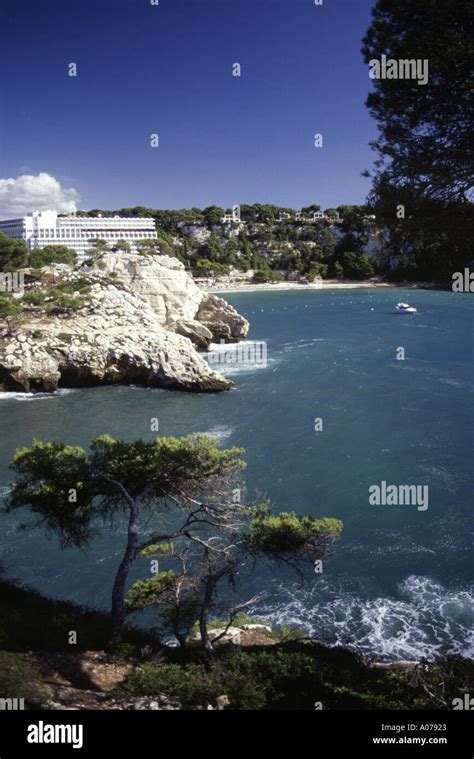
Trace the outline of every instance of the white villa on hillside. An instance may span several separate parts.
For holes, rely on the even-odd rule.
[[[241,223],[241,219],[240,206],[238,205],[234,205],[231,213],[225,213],[221,220],[223,224],[237,223]]]
[[[311,213],[308,217],[302,212],[300,211],[295,213],[295,221],[310,223],[320,221],[327,221],[333,223],[340,222],[340,217],[338,212],[333,212],[335,213],[331,215],[327,215],[322,211],[318,211]],[[290,214],[284,213],[280,215],[279,222],[287,220],[291,218]]]
[[[64,245],[76,251],[79,262],[86,257],[86,250],[91,247],[90,240],[99,238],[104,240],[111,245],[121,240],[128,242],[132,251],[136,250],[137,241],[147,239],[157,239],[157,234],[154,219],[147,217],[82,217],[74,215],[59,216],[57,211],[36,211],[23,217],[10,220],[0,221],[0,231],[11,237],[23,240],[30,250],[46,247],[48,245]]]

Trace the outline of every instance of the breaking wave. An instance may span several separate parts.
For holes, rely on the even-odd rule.
[[[234,432],[234,428],[223,425],[215,425],[210,429],[205,432],[206,435],[213,437],[219,440],[223,440],[227,439],[232,436]]]
[[[208,353],[201,353],[202,357],[209,363],[210,368],[226,376],[230,376],[257,371],[268,368],[269,365],[275,363],[275,359],[268,356],[267,345],[266,341],[260,341],[246,340],[238,343],[222,344],[211,343]]]
[[[278,600],[259,607],[255,611],[270,621],[273,626],[298,625],[310,635],[332,645],[341,645],[358,650],[373,657],[386,660],[411,660],[432,659],[445,653],[455,653],[467,658],[474,658],[474,597],[471,589],[453,590],[446,588],[429,578],[411,575],[398,585],[398,597],[384,597],[365,599],[342,589],[338,591],[321,585],[321,581],[310,591],[293,586],[279,587],[277,593]]]
[[[35,393],[17,392],[0,392],[0,401],[5,400],[15,400],[23,402],[37,401],[56,398],[76,392],[74,389],[64,388],[53,392],[39,392]]]

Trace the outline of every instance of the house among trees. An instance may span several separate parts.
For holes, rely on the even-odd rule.
[[[240,209],[240,205],[234,205],[231,212],[228,210],[222,218],[222,223],[225,224],[238,223],[242,223]]]
[[[336,211],[332,211],[330,215],[320,210],[319,211],[315,211],[307,215],[300,211],[295,214],[295,220],[301,222],[312,223],[320,221],[326,221],[334,223],[340,221],[340,214]],[[285,217],[289,218],[290,214],[281,214],[280,221]]]

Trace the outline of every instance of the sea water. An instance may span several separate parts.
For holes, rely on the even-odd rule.
[[[349,645],[382,658],[418,659],[449,650],[473,657],[472,535],[473,531],[472,469],[474,400],[473,341],[474,300],[469,294],[403,289],[318,290],[232,293],[225,297],[252,323],[248,340],[265,344],[265,361],[242,361],[221,368],[235,383],[230,393],[197,395],[134,387],[117,387],[59,391],[53,395],[0,394],[1,448],[0,493],[7,494],[12,477],[7,465],[17,447],[30,444],[33,438],[85,445],[102,432],[128,439],[153,439],[149,421],[158,417],[160,435],[206,432],[218,438],[223,446],[237,445],[246,448],[245,480],[249,496],[269,498],[275,510],[340,518],[345,530],[319,572],[311,572],[304,587],[290,570],[264,566],[243,580],[242,597],[265,594],[251,611],[277,625],[297,625],[329,643]],[[18,526],[29,518],[26,512],[1,516],[0,565],[5,574],[50,595],[108,608],[112,582],[124,545],[124,524],[103,522],[101,534],[86,551],[61,549],[40,530],[20,531]],[[429,508],[369,503],[369,488],[382,484],[428,486]],[[409,302],[419,310],[416,315],[394,313],[397,301]],[[144,567],[135,566],[134,577],[143,576]]]

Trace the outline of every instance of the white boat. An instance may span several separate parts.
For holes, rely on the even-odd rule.
[[[417,309],[414,307],[406,303],[398,303],[396,307],[396,312],[399,313],[405,313],[412,314],[417,313]]]

